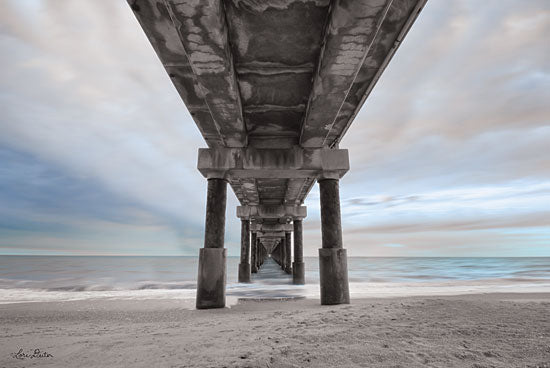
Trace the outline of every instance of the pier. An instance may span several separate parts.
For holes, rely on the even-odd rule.
[[[348,151],[339,147],[340,142],[427,0],[284,0],[280,1],[222,0],[183,1],[179,0],[128,0],[129,4],[200,131],[208,147],[198,150],[198,170],[207,180],[207,194],[204,247],[200,249],[196,305],[198,309],[225,307],[226,257],[224,242],[227,184],[232,189],[240,203],[235,214],[241,221],[241,255],[239,267],[239,282],[251,282],[251,273],[256,273],[269,255],[298,284],[305,283],[303,252],[303,224],[308,214],[303,203],[314,184],[319,183],[320,195],[322,246],[319,250],[321,305],[350,303],[346,251],[343,241],[340,208],[339,182],[349,169]]]

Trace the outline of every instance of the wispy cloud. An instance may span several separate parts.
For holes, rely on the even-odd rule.
[[[340,146],[350,150],[351,170],[340,183],[345,244],[351,255],[550,255],[549,205],[550,201],[550,53],[547,38],[550,33],[550,3],[544,0],[481,2],[475,0],[455,2],[429,1]],[[202,243],[206,183],[196,170],[197,150],[204,142],[126,2],[49,0],[26,2],[10,0],[0,2],[0,103],[2,107],[0,131],[0,252],[195,254]],[[314,254],[320,245],[319,192],[315,187],[306,201],[309,215],[305,222],[306,253]],[[238,254],[239,224],[233,213],[236,200],[231,193],[228,202],[227,245],[234,256]]]

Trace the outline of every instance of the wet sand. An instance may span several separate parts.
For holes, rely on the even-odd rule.
[[[480,294],[443,297],[419,297],[353,300],[351,305],[321,306],[317,300],[263,301],[246,300],[231,308],[198,311],[183,309],[177,300],[106,300],[12,304],[0,305],[0,367],[248,367],[550,367],[550,294]],[[20,349],[29,356],[35,348],[54,356],[17,359],[15,355]]]

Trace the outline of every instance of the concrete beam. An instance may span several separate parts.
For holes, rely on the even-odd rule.
[[[283,203],[288,204],[294,204],[299,205],[303,203],[309,192],[313,186],[315,182],[315,178],[307,178],[299,180],[288,180],[285,194]]]
[[[284,237],[285,235],[285,231],[266,231],[264,232],[257,232],[257,234],[258,238],[263,239],[268,238],[275,239],[279,239]]]
[[[169,14],[169,10],[164,0],[127,0],[130,6],[159,58],[199,129],[209,147],[223,144],[218,128],[209,111],[200,86],[194,75],[178,33]]]
[[[349,160],[348,151],[344,149],[307,149],[296,147],[289,149],[259,149],[250,147],[244,148],[227,148],[218,147],[214,148],[199,148],[198,169],[204,177],[229,179],[236,178],[293,178],[338,179],[344,176],[349,169]]]
[[[313,85],[300,140],[300,144],[304,147],[324,147],[326,135],[330,130],[369,50],[387,12],[393,0],[341,0],[334,2],[325,34],[325,39]]]
[[[255,223],[250,225],[250,229],[253,231],[262,232],[276,232],[283,231],[292,232],[293,230],[293,225],[291,224],[269,224]]]
[[[227,28],[223,3],[218,0],[203,0],[192,6],[186,1],[180,2],[174,1],[168,2],[172,18],[175,23],[190,64],[197,79],[204,91],[206,103],[218,128],[223,140],[228,147],[243,147],[247,145],[247,136],[243,118],[241,100],[228,39]]]
[[[336,147],[420,12],[427,0],[383,0],[283,1],[284,5],[270,6],[248,1],[245,6],[220,0],[188,1],[164,0],[127,0],[209,147],[245,147],[249,145],[259,148],[289,148],[295,145],[306,147]]]
[[[373,46],[369,51],[351,88],[336,120],[327,136],[326,141],[328,147],[336,147],[344,136],[383,73],[425,5],[428,0],[394,0],[382,25],[381,30],[377,35]]]
[[[236,196],[241,204],[260,204],[260,199],[258,189],[255,178],[237,178],[228,181],[230,184]]]
[[[284,218],[292,220],[295,219],[304,219],[307,215],[307,206],[274,206],[258,205],[256,206],[237,206],[237,217],[247,219],[277,219]]]
[[[425,4],[427,0],[340,0],[334,2],[329,24],[325,34],[325,45],[320,58],[301,133],[300,144],[304,147],[336,147],[344,135],[366,99],[374,87],[399,46]]]
[[[218,0],[204,0],[192,5],[184,1],[146,0],[127,0],[177,89],[208,143],[218,142],[229,147],[245,147],[247,143],[247,134],[243,118],[242,107],[238,85],[229,43],[223,3]]]

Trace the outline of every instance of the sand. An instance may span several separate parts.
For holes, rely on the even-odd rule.
[[[177,300],[155,300],[127,301],[106,300],[12,304],[0,305],[0,367],[312,367],[550,367],[550,294],[485,294],[448,297],[420,297],[353,300],[352,305],[320,306],[316,300],[267,301],[245,301],[231,308],[200,311],[182,309]],[[34,349],[39,349],[41,357],[18,359],[15,354],[21,349],[22,354],[32,355]]]

